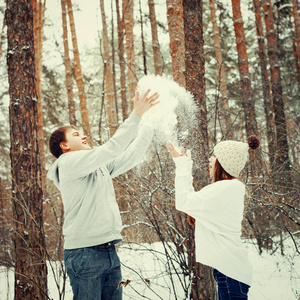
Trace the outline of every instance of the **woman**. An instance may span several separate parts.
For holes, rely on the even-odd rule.
[[[175,191],[175,205],[177,209],[186,213],[195,219],[195,234],[196,256],[197,262],[210,266],[213,270],[213,275],[217,283],[219,300],[244,299],[248,299],[247,295],[252,281],[252,266],[247,257],[247,255],[240,238],[241,232],[241,224],[243,217],[245,189],[245,185],[240,181],[237,178],[247,162],[249,149],[256,149],[259,145],[259,140],[254,136],[248,137],[248,143],[233,141],[223,141],[217,144],[214,148],[214,154],[209,160],[209,170],[214,182],[195,193],[192,183],[192,160],[185,153],[183,147],[180,154],[170,141],[167,146],[176,166]]]

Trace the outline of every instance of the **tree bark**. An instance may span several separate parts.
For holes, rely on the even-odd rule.
[[[256,30],[258,42],[258,50],[259,60],[261,72],[263,92],[264,102],[264,106],[266,121],[266,133],[267,137],[269,154],[270,164],[272,167],[272,160],[274,156],[275,152],[275,127],[273,107],[271,92],[270,82],[268,74],[267,65],[267,60],[264,39],[264,35],[262,21],[260,0],[253,0],[254,9],[255,13],[256,21]]]
[[[133,12],[134,4],[133,0],[122,0],[122,6],[124,26],[126,42],[125,47],[127,59],[128,81],[128,86],[130,102],[130,111],[132,110],[133,104],[133,97],[134,99],[137,83],[136,70],[135,57],[135,53],[134,40],[133,29],[134,23]]]
[[[216,17],[215,4],[214,0],[209,0],[209,4],[213,29],[214,45],[217,62],[217,66],[218,70],[220,85],[220,89],[222,97],[221,102],[222,107],[221,108],[221,114],[220,112],[221,117],[224,117],[224,124],[225,122],[226,135],[225,135],[227,139],[232,139],[233,137],[232,127],[233,123],[228,103],[228,93],[227,89],[226,78],[223,61],[220,41],[219,26],[218,28]]]
[[[248,62],[248,58],[246,50],[246,43],[242,18],[240,4],[240,0],[232,0],[233,20],[236,39],[236,43],[238,56],[238,63],[241,83],[244,113],[245,117],[245,123],[247,136],[254,135],[258,135],[258,131],[257,126],[255,110],[253,99],[253,93],[251,85]]]
[[[47,270],[45,258],[45,245],[43,223],[43,199],[40,152],[38,138],[38,115],[35,70],[35,58],[33,28],[33,16],[32,1],[7,0],[6,16],[8,43],[7,60],[9,84],[10,104],[9,108],[10,122],[11,152],[10,150],[13,199],[14,225],[15,269],[15,299],[47,299]]]
[[[5,38],[4,27],[5,29],[6,24],[5,17],[3,20],[2,31],[1,29],[0,40],[0,57],[2,54],[2,48],[3,42]]]
[[[298,10],[299,10],[297,2],[297,0],[292,0],[292,8],[294,20],[295,30],[295,35],[296,47],[298,60],[298,64],[300,67],[300,26]]]
[[[182,0],[166,0],[167,10],[167,16],[169,32],[170,40],[170,49],[172,61],[172,68],[174,81],[176,81],[180,85],[184,87],[186,86],[185,79],[185,44],[183,43],[184,39],[184,26],[183,13]]]
[[[115,95],[114,91],[112,67],[110,54],[110,50],[107,31],[107,27],[105,14],[104,7],[104,0],[100,0],[101,15],[102,21],[102,37],[104,69],[105,91],[106,101],[107,117],[108,125],[110,133],[110,136],[113,136],[118,127],[118,122],[116,106]]]
[[[154,61],[155,75],[162,75],[163,69],[163,61],[160,49],[159,38],[158,40],[157,24],[155,11],[155,7],[154,0],[148,0],[149,12],[149,16],[151,25],[152,39],[153,55]]]
[[[124,24],[122,19],[121,21],[119,5],[119,0],[116,0],[117,21],[118,27],[118,43],[119,47],[118,48],[118,52],[120,68],[120,78],[121,92],[122,108],[123,122],[128,116],[128,105],[126,93],[126,74],[125,70],[126,70],[125,66],[124,53]]]
[[[69,120],[70,124],[76,126],[76,121],[75,108],[73,91],[72,82],[72,69],[69,54],[68,32],[67,25],[66,6],[66,2],[65,0],[61,0],[62,14],[63,37],[64,51],[64,63],[65,67],[66,85],[68,101],[69,115]]]
[[[74,70],[78,91],[80,102],[80,107],[82,122],[83,131],[86,136],[87,134],[88,141],[91,146],[91,135],[89,119],[87,106],[86,103],[86,96],[84,88],[83,75],[82,73],[78,46],[76,34],[75,25],[71,0],[66,0],[66,2],[68,10],[68,14],[70,22],[70,24],[72,39],[74,59]]]
[[[147,64],[146,51],[144,38],[143,21],[142,14],[141,1],[139,0],[139,7],[140,15],[141,31],[141,36],[142,46],[143,62],[144,70],[144,74],[147,75]]]
[[[186,81],[186,89],[194,95],[196,103],[199,109],[197,128],[194,127],[189,137],[190,143],[198,159],[197,174],[194,175],[196,189],[199,189],[208,184],[208,178],[204,175],[208,167],[208,145],[207,116],[205,90],[205,71],[203,31],[202,16],[202,1],[196,0],[183,0],[184,31],[185,33],[185,63],[186,71],[185,75]],[[216,294],[215,285],[210,268],[196,262],[195,257],[195,243],[194,232],[190,226],[189,238],[187,243],[189,267],[191,271],[191,277],[192,285],[190,299],[216,299]]]
[[[32,0],[33,14],[33,24],[34,42],[35,54],[36,84],[37,98],[38,120],[38,133],[39,147],[41,155],[41,164],[43,176],[42,177],[42,181],[43,191],[46,191],[46,181],[45,158],[44,127],[43,113],[42,100],[42,87],[41,83],[42,77],[42,56],[43,34],[44,19],[45,5],[45,1],[43,4],[41,0]]]
[[[274,113],[276,132],[276,141],[275,158],[274,163],[277,170],[275,178],[278,182],[290,182],[290,175],[291,167],[290,169],[289,149],[287,137],[286,119],[285,114],[281,81],[281,75],[279,63],[277,44],[275,33],[273,10],[270,0],[263,0],[264,19],[265,21],[268,50],[268,54],[270,66],[272,89],[272,96]]]

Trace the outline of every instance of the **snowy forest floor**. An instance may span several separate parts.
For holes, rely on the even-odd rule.
[[[167,269],[167,263],[162,243],[146,244],[131,244],[123,242],[119,247],[118,252],[122,263],[123,281],[130,280],[129,284],[123,288],[124,300],[130,300],[149,299],[154,300],[159,299],[163,300],[186,299],[180,284],[184,281],[182,276],[180,281],[174,273],[172,285]],[[265,252],[261,255],[259,255],[257,248],[253,241],[249,240],[244,241],[249,253],[249,258],[254,266],[254,273],[253,284],[250,290],[249,296],[249,300],[296,300],[300,299],[300,255],[296,250],[293,241],[287,237],[284,243],[284,257],[280,253],[280,249],[272,253]],[[0,300],[12,300],[14,293],[14,276],[13,269],[8,269],[4,267],[0,267]],[[54,273],[48,265],[48,277],[49,297],[54,300],[61,299],[69,300],[72,299],[72,293],[68,278],[66,283],[65,296],[60,298],[54,278]],[[58,270],[61,264],[52,262],[52,266],[54,270]],[[62,290],[62,277],[60,279],[61,288]],[[173,286],[176,292],[176,297],[174,294]]]

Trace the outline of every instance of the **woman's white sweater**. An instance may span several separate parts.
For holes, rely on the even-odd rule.
[[[197,192],[194,191],[192,180],[192,161],[185,156],[174,158],[176,167],[175,190],[175,195],[176,209],[184,212],[196,219],[195,232],[196,258],[197,262],[204,264],[216,269],[225,275],[251,286],[252,278],[252,266],[247,257],[247,253],[243,246],[240,236],[241,234],[241,223],[243,218],[245,187],[243,183],[236,179],[219,181],[209,185]]]

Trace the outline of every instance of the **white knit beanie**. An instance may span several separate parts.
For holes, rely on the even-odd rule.
[[[232,176],[238,177],[240,173],[245,166],[248,159],[248,150],[250,149],[255,150],[259,146],[260,142],[256,136],[251,136],[247,138],[247,143],[234,141],[231,140],[219,142],[214,148],[214,154],[225,171]]]

